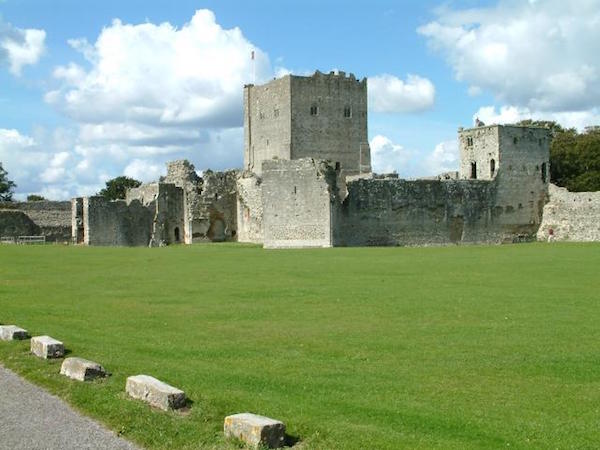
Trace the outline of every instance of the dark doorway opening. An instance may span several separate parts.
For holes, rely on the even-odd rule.
[[[477,179],[477,166],[476,162],[472,162],[471,165],[471,179]]]
[[[179,227],[175,227],[174,232],[175,243],[180,241],[180,232]]]

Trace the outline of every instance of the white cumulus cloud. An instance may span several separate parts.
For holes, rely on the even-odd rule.
[[[45,95],[45,101],[74,121],[74,125],[67,131],[35,137],[33,147],[44,154],[36,169],[16,176],[20,194],[31,191],[52,193],[64,197],[93,194],[99,190],[107,179],[124,174],[145,181],[152,181],[165,172],[165,162],[186,157],[200,169],[212,168],[216,170],[241,166],[243,151],[242,111],[243,107],[243,85],[256,79],[257,83],[265,82],[275,76],[268,55],[248,40],[239,28],[226,29],[219,25],[213,13],[208,10],[198,10],[186,24],[154,23],[127,24],[117,19],[106,25],[95,39],[76,38],[68,40],[68,44],[79,53],[79,60],[68,61],[54,69],[52,82]],[[18,168],[27,155],[21,151],[10,167]]]
[[[8,63],[10,72],[14,75],[19,76],[24,66],[29,65],[33,65],[37,63],[45,51],[45,45],[46,31],[38,29],[21,29],[4,22],[0,19],[0,63],[5,61]]]
[[[508,106],[501,106],[499,109],[494,106],[485,106],[480,108],[473,116],[473,121],[478,118],[488,125],[495,124],[512,124],[526,119],[541,120],[551,120],[560,123],[563,127],[570,128],[575,128],[582,132],[588,126],[600,124],[600,111],[598,108],[582,111],[548,112],[533,111],[526,107]]]
[[[91,66],[87,71],[75,63],[55,68],[54,75],[63,84],[46,95],[46,100],[76,120],[87,123],[125,123],[169,127],[184,126],[207,127],[224,127],[239,126],[242,121],[242,86],[252,80],[256,70],[257,81],[266,80],[272,73],[267,55],[249,42],[238,28],[224,29],[217,23],[214,14],[208,10],[198,10],[190,21],[179,28],[169,23],[126,24],[117,19],[109,26],[104,28],[93,45],[82,39],[69,40],[71,46],[80,52]],[[250,57],[252,50],[255,55],[254,63]]]
[[[372,160],[372,170],[377,173],[390,173],[395,172],[405,174],[407,169],[407,165],[413,155],[401,145],[395,143],[387,137],[382,135],[377,135],[370,141],[370,145]]]
[[[415,149],[408,149],[383,135],[377,135],[370,142],[373,169],[374,173],[386,173],[397,172],[401,178],[412,178],[426,176],[434,176],[446,172],[458,170],[460,159],[457,140],[445,141],[437,144],[432,151],[423,151]]]
[[[417,75],[408,75],[406,81],[392,75],[386,74],[368,77],[368,93],[369,107],[375,112],[381,112],[385,113],[394,112],[414,112],[423,111],[429,109],[433,106],[435,99],[435,87],[431,81]]]
[[[511,0],[501,0],[496,5],[470,9],[455,9],[444,7],[438,10],[436,19],[419,28],[418,32],[427,38],[431,48],[445,56],[457,79],[469,84],[471,94],[485,90],[491,92],[503,103],[542,112],[581,111],[596,107],[600,102],[600,0],[574,0],[567,2],[556,0],[548,0],[532,2],[519,2]]]

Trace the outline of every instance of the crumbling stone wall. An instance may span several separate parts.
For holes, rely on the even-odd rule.
[[[83,243],[87,245],[104,246],[147,246],[150,241],[152,230],[153,215],[152,210],[136,200],[128,204],[125,200],[110,201],[100,196],[82,197],[83,230]]]
[[[554,233],[554,239],[558,241],[577,241],[581,242],[600,241],[600,192],[582,192],[576,193],[570,192],[566,189],[550,184],[549,189],[549,202],[544,206],[543,219],[537,235],[538,240],[547,240],[551,228]]]
[[[45,236],[47,242],[69,242],[71,237],[71,202],[67,201],[37,201],[33,202],[0,202],[0,211],[22,211],[38,227],[36,234]],[[0,229],[0,236],[2,231]]]
[[[174,185],[165,183],[150,183],[128,191],[126,200],[110,201],[100,196],[79,198],[72,201],[73,235],[78,242],[82,242],[87,245],[112,246],[155,246],[180,242],[183,240],[184,218],[183,191]]]
[[[246,171],[241,174],[237,181],[237,220],[238,242],[263,244],[263,217],[262,194],[262,179],[254,173]]]
[[[217,242],[237,240],[236,190],[237,170],[230,170],[222,172],[216,172],[209,170],[204,171],[202,177],[198,176],[193,165],[186,160],[180,160],[168,163],[167,175],[164,179],[165,182],[172,183],[182,188],[184,192],[184,202],[186,231],[185,238],[185,243],[199,242],[208,240]]]
[[[328,163],[307,158],[297,160],[263,161],[263,176],[262,189],[264,248],[303,247],[330,247],[334,245],[332,216],[337,199],[336,172]]]

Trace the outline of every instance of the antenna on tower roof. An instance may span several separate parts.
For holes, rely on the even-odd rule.
[[[251,52],[251,57],[253,69],[253,84],[256,84],[256,64],[255,55],[255,51],[254,48]]]

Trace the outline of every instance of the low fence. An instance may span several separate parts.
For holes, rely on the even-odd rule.
[[[42,243],[42,244],[46,242],[46,240],[45,236],[18,236],[17,240],[17,244],[37,244]]]
[[[6,237],[2,236],[4,237],[0,237],[0,244],[14,244],[16,243],[16,239],[13,237]]]

